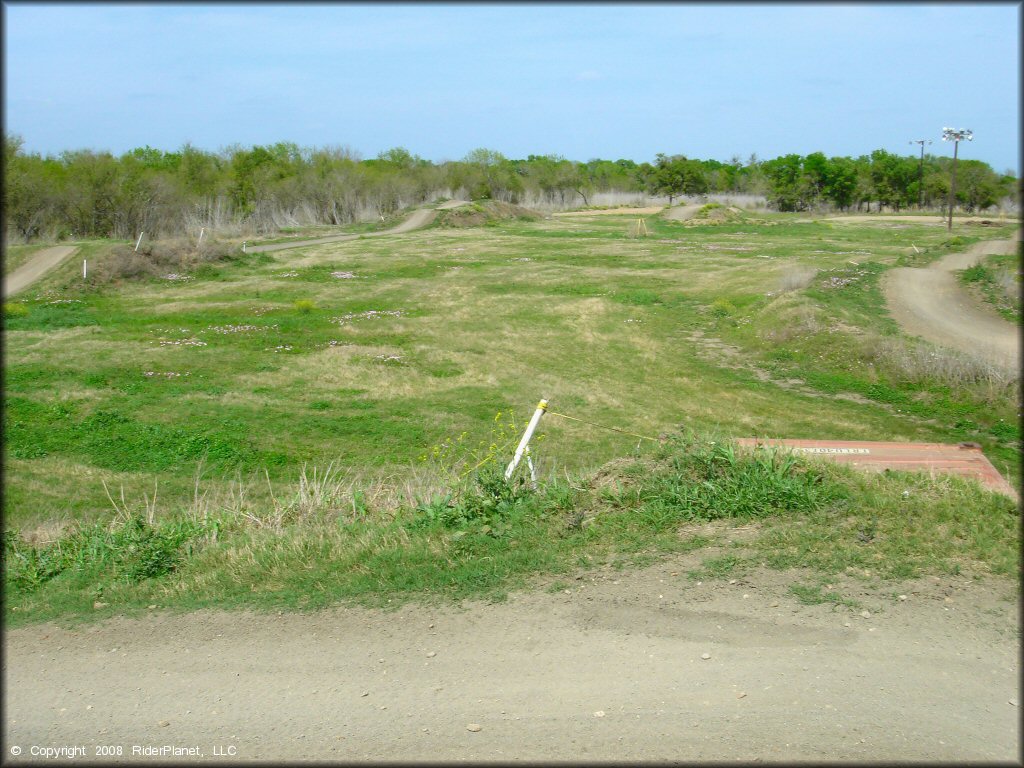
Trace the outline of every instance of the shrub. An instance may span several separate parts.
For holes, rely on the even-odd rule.
[[[730,316],[736,312],[736,307],[726,299],[722,298],[718,298],[712,303],[710,311],[712,316],[716,318],[724,318]]]
[[[18,317],[25,317],[29,314],[29,310],[26,304],[15,302],[4,302],[4,316],[13,318]]]
[[[50,544],[34,547],[25,542],[16,530],[8,530],[4,536],[5,573],[8,583],[21,590],[30,592],[66,572],[97,576],[106,575],[115,580],[132,583],[162,576],[173,571],[185,555],[185,545],[206,534],[201,524],[189,521],[171,521],[150,525],[141,514],[134,514],[112,528],[99,524],[83,528]]]
[[[173,275],[180,280],[180,273],[192,271],[203,265],[235,257],[236,253],[231,246],[209,239],[197,247],[193,240],[179,239],[143,242],[137,252],[132,244],[119,245],[91,271],[92,279],[99,283],[106,283],[121,279],[143,279]]]
[[[294,309],[301,314],[308,314],[317,308],[315,302],[309,299],[298,299],[293,304]]]

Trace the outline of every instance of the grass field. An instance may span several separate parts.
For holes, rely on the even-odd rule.
[[[600,504],[574,497],[573,484],[615,458],[652,456],[657,443],[555,416],[545,416],[533,457],[548,483],[543,493],[510,498],[488,485],[470,514],[450,482],[484,459],[503,464],[538,399],[548,398],[552,411],[649,437],[682,432],[696,440],[748,436],[953,442],[976,440],[1011,483],[1020,483],[1019,383],[902,337],[885,310],[877,282],[887,267],[926,262],[982,238],[1009,237],[1017,226],[959,227],[956,238],[929,222],[803,222],[795,215],[742,213],[729,223],[702,225],[647,217],[647,237],[634,237],[636,217],[610,215],[504,222],[464,229],[446,227],[231,259],[199,267],[187,277],[83,286],[76,264],[65,264],[17,302],[25,308],[5,316],[4,505],[9,557],[40,561],[61,531],[110,548],[110,519],[140,553],[158,540],[153,562],[126,581],[108,557],[95,573],[83,566],[8,585],[12,617],[89,613],[96,595],[120,594],[119,605],[255,602],[310,605],[351,595],[504,590],[518,575],[579,565],[600,551],[662,551],[687,544],[667,534],[681,519],[677,508],[638,533],[636,519],[585,527],[573,509]],[[894,572],[974,561],[999,572],[1011,571],[1018,534],[1010,503],[965,484],[858,478],[833,469],[820,469],[838,491],[792,509],[779,499],[766,506],[783,517],[762,539],[776,541],[772,562],[821,566],[828,558],[804,539],[830,530],[840,496],[854,528],[905,514],[903,490],[912,485],[921,508],[975,531],[965,551],[949,551],[949,541],[891,549],[880,562]],[[453,559],[476,571],[399,583],[411,560],[428,570]],[[966,522],[939,500],[944,493],[980,517]],[[111,243],[83,243],[91,265],[107,257]],[[610,505],[621,512],[653,503],[624,495]],[[544,545],[551,524],[573,535]],[[464,526],[491,519],[482,538]],[[796,509],[820,526],[794,526]],[[505,565],[483,574],[479,556]],[[355,588],[338,573],[363,574]],[[852,559],[836,556],[833,567],[852,567]],[[410,515],[441,527],[408,525]],[[197,552],[180,565],[182,546]]]

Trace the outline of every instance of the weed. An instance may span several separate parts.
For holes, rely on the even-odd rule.
[[[706,580],[727,578],[734,575],[738,570],[746,565],[746,561],[742,558],[732,555],[709,558],[704,560],[700,569],[689,571],[687,575],[691,580]]]
[[[818,272],[817,268],[801,267],[795,267],[785,271],[779,279],[778,287],[778,291],[782,293],[801,290],[812,284]]]
[[[808,585],[795,584],[789,588],[789,592],[803,605],[815,605],[828,603],[837,606],[844,606],[851,609],[862,607],[858,601],[844,597],[835,591],[823,592],[824,587],[822,584]]]
[[[712,302],[710,310],[711,316],[715,318],[722,319],[731,316],[736,313],[737,309],[733,303],[728,300],[723,298],[719,298]]]

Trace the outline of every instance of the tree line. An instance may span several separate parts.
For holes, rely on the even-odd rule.
[[[141,146],[117,156],[105,151],[71,150],[52,155],[25,152],[21,137],[4,135],[3,225],[8,242],[87,237],[135,238],[143,230],[156,238],[207,229],[238,232],[271,232],[285,226],[355,223],[441,197],[488,198],[535,207],[560,208],[591,205],[596,192],[644,193],[669,199],[716,194],[760,196],[777,211],[876,209],[944,208],[950,191],[952,159],[944,157],[902,157],[880,150],[855,158],[792,154],[768,160],[732,158],[727,162],[658,154],[652,164],[625,159],[576,161],[556,155],[530,155],[525,159],[510,159],[491,149],[475,149],[459,161],[430,162],[398,146],[367,160],[345,147],[302,148],[291,142],[246,147],[235,145],[214,153],[186,144],[174,152]],[[1012,174],[998,174],[984,162],[960,159],[957,166],[956,204],[971,213],[1017,196],[1018,182]]]

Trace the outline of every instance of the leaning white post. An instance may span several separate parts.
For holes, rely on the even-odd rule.
[[[201,244],[205,230],[204,226],[201,230],[197,243],[197,247]]]
[[[141,240],[145,232],[141,232],[134,250],[136,253],[141,242]]]
[[[536,409],[517,448],[514,456],[507,468],[504,476],[506,481],[509,480],[517,467],[540,420],[547,407],[548,403],[547,399],[541,399],[538,404]]]

